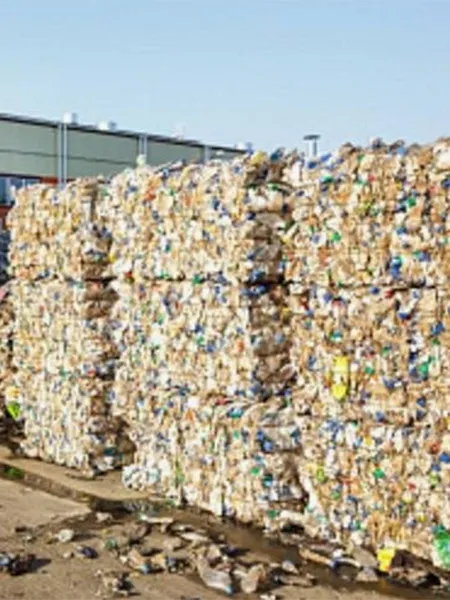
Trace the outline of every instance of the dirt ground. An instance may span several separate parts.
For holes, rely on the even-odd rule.
[[[133,584],[135,597],[152,600],[218,600],[226,596],[206,587],[194,570],[187,568],[185,572],[140,574],[119,558],[127,556],[131,548],[137,548],[146,556],[165,548],[167,552],[168,540],[178,539],[173,531],[165,532],[155,525],[142,538],[142,522],[138,522],[136,517],[116,518],[101,522],[102,517],[90,512],[84,505],[56,498],[48,494],[29,489],[20,484],[0,480],[0,553],[31,553],[36,557],[32,565],[32,572],[17,576],[0,572],[0,599],[8,600],[19,598],[30,600],[91,600],[111,597],[104,587],[106,579],[111,573],[130,573],[130,580]],[[345,588],[335,589],[318,581],[309,581],[302,570],[299,586],[279,585],[268,591],[261,590],[252,595],[236,594],[236,598],[291,600],[380,600],[389,597],[377,591]],[[274,559],[261,552],[244,552],[239,563],[249,565],[262,561],[268,566]],[[172,555],[181,561],[192,556],[191,544],[173,550]],[[420,598],[427,600],[433,596],[424,589],[419,596],[407,594],[389,594],[390,598]],[[74,531],[74,538],[69,541],[60,541],[54,537],[64,528]],[[79,548],[84,546],[96,551],[97,558],[83,558],[78,555]],[[139,532],[135,547],[130,545],[130,532]]]

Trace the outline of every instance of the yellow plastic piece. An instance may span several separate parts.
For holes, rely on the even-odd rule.
[[[261,151],[257,151],[251,158],[251,164],[256,165],[258,165],[262,163],[266,159],[266,155],[265,153]]]
[[[18,398],[20,393],[18,388],[15,386],[8,386],[5,391],[5,396],[7,399],[14,400]]]
[[[391,565],[397,551],[393,548],[381,548],[377,553],[377,559],[379,563],[379,571],[387,573],[390,569]]]
[[[346,356],[335,357],[333,362],[332,375],[332,382],[331,391],[334,398],[339,401],[344,400],[348,394],[349,382],[349,360]]]

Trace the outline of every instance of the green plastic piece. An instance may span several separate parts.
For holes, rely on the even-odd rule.
[[[319,467],[317,470],[316,477],[318,482],[321,483],[321,484],[326,482],[327,481],[327,477],[326,475],[323,467]]]
[[[384,471],[380,468],[377,468],[373,471],[373,475],[376,480],[384,479],[385,475]]]
[[[441,567],[446,569],[450,568],[450,533],[442,526],[436,527],[433,543],[433,545],[439,559],[440,565]]]
[[[20,418],[21,414],[21,406],[16,402],[11,402],[6,405],[6,409],[8,414],[16,421]]]

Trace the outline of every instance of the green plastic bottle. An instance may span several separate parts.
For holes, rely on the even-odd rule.
[[[438,526],[435,530],[433,544],[435,552],[436,557],[441,568],[450,569],[450,534],[443,526]]]

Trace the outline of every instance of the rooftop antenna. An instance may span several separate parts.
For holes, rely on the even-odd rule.
[[[304,136],[304,141],[307,142],[308,150],[308,158],[312,158],[317,156],[318,152],[318,140],[322,137],[318,134],[309,134]]]

